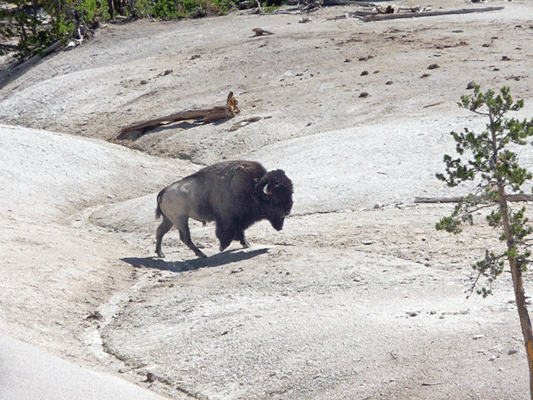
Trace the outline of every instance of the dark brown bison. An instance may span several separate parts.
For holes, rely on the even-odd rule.
[[[200,257],[207,256],[192,243],[188,222],[189,217],[202,222],[216,221],[216,235],[220,243],[220,251],[225,250],[233,240],[239,240],[243,247],[250,247],[243,232],[255,222],[265,219],[278,231],[282,229],[285,217],[289,215],[293,204],[292,198],[293,186],[291,181],[282,170],[267,171],[260,163],[249,161],[227,161],[208,166],[191,175],[184,178],[163,189],[158,195],[157,200],[156,218],[162,216],[163,220],[156,232],[156,253],[158,257],[164,257],[161,247],[163,237],[173,225],[179,230],[181,240]]]

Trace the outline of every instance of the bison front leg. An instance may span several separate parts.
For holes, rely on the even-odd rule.
[[[246,240],[244,231],[239,231],[241,232],[238,232],[236,239],[239,240],[239,241],[243,247],[244,248],[249,248],[250,246],[249,242]]]
[[[166,257],[165,256],[161,249],[163,236],[170,230],[173,225],[171,221],[164,215],[163,216],[163,220],[159,227],[157,228],[156,235],[156,247],[155,251],[157,255],[157,257],[162,258]]]
[[[219,240],[220,244],[219,248],[221,252],[225,250],[231,243],[236,237],[236,233],[231,223],[229,223],[222,221],[217,221],[216,228],[216,235]]]
[[[245,237],[244,230],[239,230],[231,223],[226,223],[221,221],[217,221],[216,235],[220,242],[220,252],[224,251],[231,243],[234,240],[238,240],[245,249],[251,247]]]

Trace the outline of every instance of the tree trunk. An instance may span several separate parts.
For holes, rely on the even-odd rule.
[[[114,1],[112,0],[107,0],[108,6],[108,11],[110,15],[110,19],[113,20],[115,19],[115,12]]]
[[[516,303],[522,330],[528,363],[530,383],[530,398],[533,400],[533,332],[530,317],[527,309],[523,284],[522,267],[517,257],[517,248],[511,228],[508,205],[505,199],[505,192],[503,182],[499,179],[498,186],[499,198],[503,200],[500,201],[500,207],[502,215],[502,220],[506,237],[507,247],[509,254],[508,258],[511,272]]]
[[[520,321],[526,349],[526,355],[528,360],[530,383],[530,398],[533,400],[533,336],[532,327],[528,312],[526,305],[525,296],[523,287],[522,270],[521,266],[516,258],[510,257],[509,260],[515,294],[516,303]]]
[[[36,21],[38,17],[38,1],[36,0],[32,0],[33,16],[35,19]],[[37,24],[33,24],[32,22],[32,31],[33,35],[36,35],[37,33]]]

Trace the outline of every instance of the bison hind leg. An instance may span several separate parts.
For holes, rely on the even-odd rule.
[[[173,225],[171,221],[164,215],[163,216],[163,220],[162,222],[157,229],[156,234],[156,247],[155,251],[157,255],[157,257],[162,258],[166,257],[165,256],[161,249],[163,236],[170,230]]]
[[[180,225],[177,225],[178,228],[181,241],[185,244],[199,257],[206,258],[207,256],[195,245],[194,244],[191,239],[190,232],[187,219],[183,220],[185,221],[180,221]]]

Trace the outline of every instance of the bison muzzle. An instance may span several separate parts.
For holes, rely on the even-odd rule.
[[[184,178],[163,189],[157,196],[156,218],[163,217],[163,221],[157,229],[156,236],[156,253],[158,257],[164,257],[161,247],[163,236],[174,226],[178,229],[181,241],[200,257],[207,257],[191,240],[188,219],[192,218],[204,223],[212,221],[216,221],[216,235],[220,243],[220,251],[225,250],[233,240],[238,240],[245,248],[250,247],[243,232],[256,222],[266,218],[277,231],[282,229],[285,217],[289,215],[293,204],[292,198],[293,186],[291,181],[282,170],[267,171],[260,163],[249,161],[227,161],[208,166],[191,175]]]

